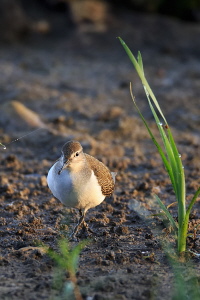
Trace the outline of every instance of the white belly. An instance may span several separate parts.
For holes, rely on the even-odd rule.
[[[65,168],[58,176],[58,171],[60,168],[60,163],[56,162],[49,171],[47,178],[48,185],[54,196],[58,199],[65,205],[68,207],[72,207],[80,209],[85,209],[85,211],[100,204],[105,198],[105,197],[102,193],[101,189],[95,176],[93,170],[90,179],[85,182],[81,174],[77,173],[72,174]]]

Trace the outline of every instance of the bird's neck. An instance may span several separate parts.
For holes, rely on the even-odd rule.
[[[92,173],[91,167],[90,169],[88,162],[86,161],[88,160],[83,160],[85,161],[81,161],[81,163],[73,164],[73,166],[69,167],[69,171],[72,175],[77,176],[82,176],[86,178],[90,178],[90,177]]]

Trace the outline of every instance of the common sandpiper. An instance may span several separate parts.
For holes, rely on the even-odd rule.
[[[87,225],[84,219],[86,213],[89,209],[97,206],[104,200],[106,196],[111,196],[114,190],[115,180],[115,173],[111,173],[107,167],[101,162],[95,158],[83,152],[83,149],[81,145],[78,141],[69,141],[64,144],[61,151],[61,156],[49,170],[47,178],[48,186],[55,197],[63,203],[66,207],[79,209],[80,217],[78,222],[71,236],[74,239],[80,227],[85,226],[87,229]]]

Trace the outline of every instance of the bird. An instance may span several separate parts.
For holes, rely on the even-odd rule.
[[[111,196],[114,191],[116,173],[109,170],[107,166],[94,157],[84,153],[81,144],[77,141],[72,140],[65,143],[62,148],[60,157],[49,170],[47,177],[47,182],[52,194],[68,208],[74,208],[79,209],[80,217],[70,237],[74,240],[78,232],[81,227],[85,227],[85,229],[89,229],[85,219],[86,212],[91,208],[93,208],[100,204],[107,196]]]

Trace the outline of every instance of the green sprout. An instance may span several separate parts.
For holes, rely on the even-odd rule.
[[[54,288],[58,289],[63,291],[64,298],[68,298],[78,300],[82,300],[82,296],[78,287],[76,273],[78,269],[79,256],[81,251],[88,243],[85,239],[72,248],[71,248],[67,239],[61,239],[58,243],[60,253],[58,253],[52,249],[51,249],[44,245],[41,246],[45,248],[47,255],[49,255],[56,264],[56,270],[54,280]],[[69,276],[68,282],[63,281],[67,272]]]
[[[164,147],[164,151],[162,145],[162,144],[157,141],[154,135],[150,129],[148,124],[137,105],[132,93],[131,91],[131,96],[134,104],[148,132],[160,155],[165,167],[171,181],[178,205],[178,223],[175,221],[165,205],[163,203],[160,198],[156,194],[155,196],[160,206],[166,215],[170,222],[174,230],[177,237],[178,245],[178,253],[186,252],[186,242],[188,230],[189,217],[193,206],[196,200],[200,193],[200,186],[194,195],[188,207],[186,209],[186,196],[185,179],[184,166],[183,168],[181,157],[177,149],[172,133],[165,117],[156,98],[149,85],[144,73],[142,58],[141,54],[139,51],[137,59],[135,57],[124,41],[119,37],[119,39],[127,54],[129,58],[133,64],[141,80],[146,94],[149,105],[155,120],[161,136]]]

